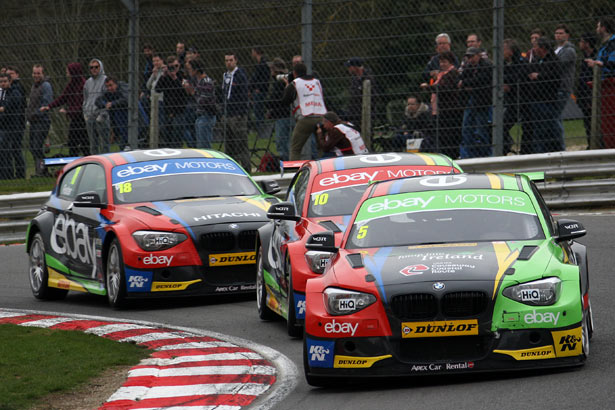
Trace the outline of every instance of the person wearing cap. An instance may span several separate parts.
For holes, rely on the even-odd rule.
[[[461,74],[458,87],[466,93],[462,129],[462,138],[460,148],[460,158],[470,158],[492,156],[492,151],[490,133],[490,121],[492,93],[492,64],[486,59],[482,58],[482,50],[477,47],[468,47],[464,56],[468,59],[465,68]]]
[[[360,128],[362,120],[362,107],[364,83],[368,79],[371,83],[371,113],[376,112],[374,105],[375,100],[374,97],[376,95],[375,88],[376,85],[373,77],[369,69],[363,65],[363,60],[358,57],[352,57],[345,62],[344,64],[351,76],[350,90],[350,97],[345,118]]]
[[[282,104],[292,104],[292,112],[296,120],[296,124],[291,137],[290,161],[301,160],[301,152],[303,147],[310,136],[316,131],[317,125],[322,120],[322,116],[327,112],[322,87],[320,81],[312,75],[307,75],[307,66],[301,62],[293,66],[293,71],[294,79],[285,88],[282,100]],[[284,79],[285,84],[289,79]]]
[[[323,152],[323,157],[334,157],[355,155],[360,154],[364,154],[369,152],[358,130],[352,127],[350,123],[342,122],[338,115],[332,111],[327,111],[323,117],[324,121],[322,127],[318,127],[317,132],[317,139],[319,147]]]

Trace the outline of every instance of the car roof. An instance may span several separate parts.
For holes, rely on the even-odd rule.
[[[517,174],[469,173],[464,174],[444,175],[438,175],[406,178],[379,182],[375,183],[367,196],[372,197],[414,192],[454,190],[475,189],[526,191],[523,182],[529,179],[525,176]]]
[[[163,148],[159,149],[139,150],[129,151],[125,151],[98,155],[109,160],[116,165],[131,163],[153,161],[157,160],[172,159],[199,158],[197,159],[210,158],[226,159],[233,160],[228,156],[220,151],[201,149],[176,149]]]
[[[460,170],[462,169],[446,155],[433,153],[419,153],[391,152],[389,153],[382,153],[345,156],[318,160],[309,162],[304,166],[311,166],[317,170],[317,174],[352,169],[371,167],[386,167],[416,165],[417,166],[443,166],[454,167]]]

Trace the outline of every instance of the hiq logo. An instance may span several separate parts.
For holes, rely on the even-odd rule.
[[[295,293],[294,296],[296,302],[295,309],[296,310],[295,314],[297,319],[304,319],[305,317],[305,310],[306,306],[305,295],[303,295]]]
[[[307,338],[306,342],[308,347],[307,352],[309,365],[315,367],[333,367],[334,351],[334,341],[320,341],[314,340]]]

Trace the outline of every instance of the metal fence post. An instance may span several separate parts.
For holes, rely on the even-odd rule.
[[[303,60],[307,68],[307,72],[311,74],[312,72],[312,25],[313,21],[312,16],[312,0],[304,0],[302,8],[301,17],[302,30],[301,35],[302,50],[301,51]]]
[[[128,97],[128,145],[133,149],[138,149],[138,126],[139,122],[138,97],[140,87],[138,78],[139,54],[139,0],[121,0],[129,12],[128,49],[128,59],[129,57],[128,72],[129,96]]]
[[[601,67],[597,65],[594,65],[593,70],[592,95],[591,125],[590,145],[590,149],[597,149],[602,148],[601,123]]]
[[[493,147],[494,145],[493,155],[500,156],[504,154],[503,149],[503,132],[504,128],[503,124],[504,112],[503,79],[504,63],[502,48],[504,33],[504,0],[494,0],[493,29],[493,56],[494,60],[493,91]]]
[[[371,116],[372,110],[371,101],[371,81],[368,79],[363,81],[362,106],[361,131],[361,136],[367,147],[371,150]]]

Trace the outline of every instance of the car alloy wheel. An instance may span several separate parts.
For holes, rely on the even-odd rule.
[[[117,308],[122,307],[124,303],[126,289],[124,267],[120,244],[116,237],[112,242],[108,251],[106,269],[106,286],[109,303],[112,307]]]
[[[39,299],[63,299],[69,291],[65,289],[52,288],[48,286],[48,270],[45,259],[45,248],[43,239],[40,233],[38,231],[34,236],[29,251],[29,277],[31,289],[34,296]]]

